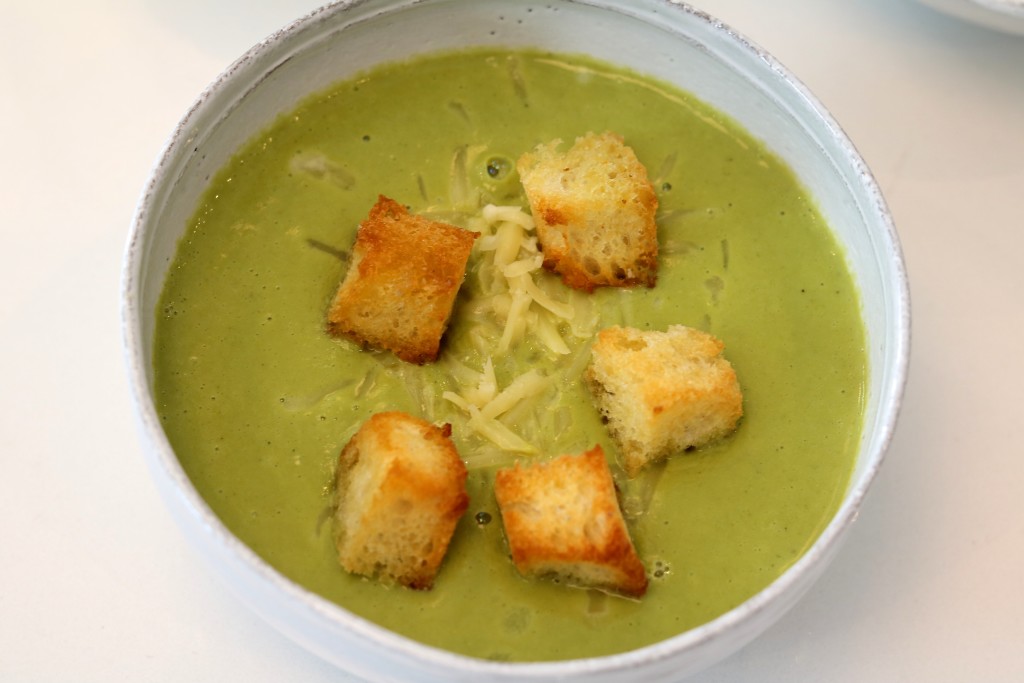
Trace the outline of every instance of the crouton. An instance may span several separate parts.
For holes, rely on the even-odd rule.
[[[464,279],[468,259],[474,240],[480,234],[411,214],[397,202],[382,195],[367,217],[359,226],[348,270],[337,291],[328,313],[328,329],[331,335],[348,337],[361,344],[391,351],[403,361],[420,364],[435,360],[459,289]]]
[[[674,325],[665,332],[612,327],[601,330],[593,346],[591,362],[584,374],[584,379],[624,459],[624,468],[633,477],[647,464],[664,458],[672,453],[703,445],[732,431],[742,415],[742,396],[735,370],[721,355],[725,345],[712,335],[681,325]]]
[[[645,570],[635,550],[619,507],[614,483],[602,448],[598,445],[580,455],[562,455],[550,461],[498,470],[494,487],[513,561],[519,572],[527,577],[552,575],[570,584],[596,588],[637,598],[645,593],[648,581]]]
[[[655,218],[658,202],[646,170],[620,136],[607,132],[600,135],[590,133],[576,139],[575,143],[565,154],[558,151],[561,140],[543,144],[518,158],[517,168],[535,220],[538,239],[543,251],[545,268],[561,275],[565,285],[588,292],[599,286],[655,286],[658,248]]]
[[[396,582],[415,589],[431,588],[458,521],[467,508],[466,469],[450,439],[450,426],[438,427],[402,412],[382,412],[374,415],[365,422],[340,453],[336,474],[336,508],[334,520],[334,535],[340,563],[349,572]]]

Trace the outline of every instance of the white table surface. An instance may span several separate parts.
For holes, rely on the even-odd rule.
[[[120,261],[136,198],[166,136],[201,89],[241,52],[280,26],[314,8],[318,0],[95,0],[91,3],[0,1],[0,387],[0,681],[345,681],[347,676],[286,640],[228,595],[191,550],[157,497],[137,441],[121,356],[118,311]],[[913,355],[903,414],[890,454],[846,545],[829,571],[794,610],[750,646],[694,681],[1024,681],[1024,449],[1021,442],[1024,373],[1024,39],[952,20],[910,0],[705,0],[699,5],[773,53],[822,99],[862,152],[888,199],[905,249],[913,295]]]

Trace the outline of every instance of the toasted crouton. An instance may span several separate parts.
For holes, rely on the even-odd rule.
[[[735,370],[721,355],[725,345],[711,334],[676,324],[665,331],[644,331],[616,326],[601,330],[592,348],[592,360],[583,376],[602,415],[606,418],[610,433],[622,452],[626,472],[632,477],[649,463],[690,447],[698,447],[731,432],[742,415],[742,396]]]
[[[514,564],[523,576],[553,575],[571,584],[601,589],[632,597],[640,597],[645,593],[648,581],[644,568],[635,550],[619,507],[613,480],[602,447],[597,446],[579,455],[563,455],[549,461],[499,470],[496,474],[494,489],[501,513]]]
[[[411,214],[399,203],[382,195],[367,217],[359,226],[348,271],[338,289],[328,314],[328,330],[333,335],[346,336],[362,344],[391,351],[404,361],[421,364],[435,360],[459,289],[464,279],[467,261],[477,233]]]
[[[560,274],[566,285],[588,292],[599,286],[655,286],[658,248],[655,218],[658,202],[645,168],[619,135],[607,132],[599,135],[591,133],[578,138],[565,154],[558,151],[561,140],[543,144],[518,159],[517,168],[533,214],[546,268]]]
[[[340,454],[336,475],[335,541],[341,565],[350,572],[396,582],[415,589],[430,588],[444,556],[457,523],[468,506],[468,496],[465,489],[466,469],[449,437],[451,426],[437,427],[400,411],[374,414],[352,438]]]

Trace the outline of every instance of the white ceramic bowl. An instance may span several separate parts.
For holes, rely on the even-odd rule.
[[[918,0],[923,4],[931,7],[950,16],[970,22],[974,24],[1007,33],[1024,35],[1024,0]]]
[[[781,616],[823,571],[855,517],[893,432],[907,370],[909,343],[909,302],[903,262],[889,213],[868,169],[830,115],[783,66],[744,38],[697,9],[663,0],[368,0],[332,4],[283,29],[249,51],[204,92],[173,133],[144,190],[130,236],[123,275],[123,327],[128,369],[148,462],[166,502],[190,540],[243,601],[288,636],[349,671],[370,680],[499,681],[575,680],[632,682],[675,679],[705,667],[739,649]],[[610,657],[545,663],[501,663],[464,657],[413,642],[366,621],[292,583],[271,568],[224,527],[192,486],[160,426],[152,396],[152,355],[155,312],[166,271],[206,181],[241,144],[306,95],[373,65],[439,49],[496,44],[586,53],[678,85],[732,116],[788,162],[812,193],[843,247],[860,290],[867,333],[870,376],[859,456],[845,497],[834,518],[811,549],[775,582],[743,604],[711,622],[649,647]]]

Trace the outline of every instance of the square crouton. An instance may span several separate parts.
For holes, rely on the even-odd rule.
[[[367,217],[359,226],[348,271],[338,289],[328,314],[328,331],[335,336],[346,336],[361,344],[391,351],[404,361],[419,364],[435,360],[459,289],[465,277],[466,265],[477,233],[411,214],[399,203],[382,195]]]
[[[619,507],[614,483],[602,447],[596,447],[579,455],[562,455],[550,461],[499,470],[496,474],[494,490],[501,513],[514,564],[523,576],[553,575],[571,584],[600,589],[638,598],[645,593],[648,581],[645,570],[635,550]]]
[[[583,375],[599,410],[606,419],[610,433],[622,452],[626,472],[633,477],[647,464],[667,457],[671,453],[703,445],[732,431],[742,415],[742,396],[735,370],[721,355],[725,345],[712,335],[681,325],[674,325],[665,332],[611,326],[600,332],[592,348],[592,361]]]
[[[377,413],[366,421],[341,452],[336,474],[335,540],[341,565],[349,572],[391,580],[412,588],[423,589],[431,587],[458,521],[468,506],[468,496],[465,489],[466,469],[449,437],[451,426],[438,427],[402,412]]]
[[[658,248],[655,218],[658,202],[646,170],[620,136],[607,132],[599,135],[592,133],[579,137],[567,152],[558,152],[561,140],[543,144],[519,158],[517,168],[531,207],[546,268],[560,274],[566,285],[589,292],[598,286],[655,286]]]

